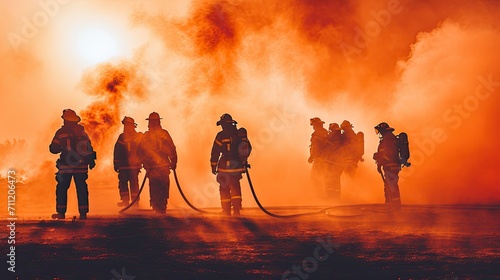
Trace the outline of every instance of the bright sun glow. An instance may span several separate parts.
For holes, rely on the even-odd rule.
[[[78,38],[77,44],[79,53],[84,59],[93,64],[101,62],[106,60],[114,56],[118,55],[118,48],[117,43],[113,37],[112,33],[105,30],[99,29],[93,29],[91,30],[87,30],[81,33],[81,34]]]

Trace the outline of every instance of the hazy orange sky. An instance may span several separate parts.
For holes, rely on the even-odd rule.
[[[3,177],[6,169],[14,168],[27,177],[26,182],[45,182],[36,191],[53,195],[53,179],[55,156],[49,153],[48,146],[55,131],[61,124],[62,109],[73,107],[82,117],[98,153],[97,169],[90,172],[89,180],[115,188],[117,180],[112,171],[112,146],[122,128],[119,122],[125,115],[134,117],[141,132],[147,129],[146,118],[151,111],[159,112],[177,147],[179,155],[178,173],[189,195],[200,197],[197,202],[203,206],[219,206],[215,178],[211,175],[209,160],[212,141],[219,128],[215,124],[222,113],[229,113],[247,130],[254,149],[251,159],[253,181],[263,204],[274,205],[326,204],[309,186],[308,146],[312,128],[309,124],[310,117],[320,117],[328,123],[350,120],[356,130],[365,132],[365,161],[361,163],[355,180],[343,179],[344,203],[383,202],[383,187],[372,158],[378,143],[373,127],[381,121],[387,122],[399,132],[409,133],[412,167],[402,170],[400,188],[403,203],[500,203],[500,151],[497,147],[500,92],[500,3],[496,1],[411,1],[407,0],[359,1],[290,0],[222,1],[117,1],[43,0],[38,1],[1,1],[0,81],[1,103],[0,141],[24,139],[27,145],[19,149],[2,150],[0,168]],[[254,206],[246,183],[242,181],[244,204]],[[122,80],[112,95],[105,85],[118,76]],[[109,123],[101,123],[105,114],[114,116]]]

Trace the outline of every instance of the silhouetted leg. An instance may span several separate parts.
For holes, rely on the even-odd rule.
[[[328,164],[327,164],[325,180],[325,185],[326,195],[330,198],[334,198],[332,199],[336,200],[340,199],[341,187],[340,182],[341,174],[343,170],[342,166],[338,164],[334,163],[330,163]]]
[[[324,180],[325,186],[325,192],[327,197],[333,197],[334,195],[334,177],[332,164],[328,163],[326,168],[325,181]]]
[[[399,188],[398,181],[399,180],[398,171],[394,171],[396,172],[389,172],[390,176],[389,177],[389,184],[391,187],[392,200],[391,203],[396,205],[400,205],[401,203]]]
[[[129,172],[130,192],[131,200],[135,199],[137,196],[139,192],[139,182],[138,175],[140,170],[136,169],[134,169],[129,171]],[[139,202],[140,198],[136,201]]]
[[[148,170],[149,181],[150,193],[150,205],[154,211],[156,206],[155,202],[155,199],[158,195],[158,188],[157,184],[156,172],[152,169],[150,170]]]
[[[387,204],[391,203],[390,195],[389,191],[390,191],[389,189],[386,181],[384,181],[384,190],[385,204]]]
[[[69,187],[71,182],[72,174],[62,173],[57,172],[56,175],[57,186],[56,187],[56,211],[63,214],[66,212],[67,208],[67,191]]]
[[[155,172],[151,172],[150,177],[150,203],[154,211],[160,211],[161,207],[160,208],[161,202],[161,180],[156,176]]]
[[[338,166],[334,166],[333,170],[332,171],[332,178],[333,194],[333,198],[337,200],[339,200],[341,196],[341,175],[343,170],[342,168]]]
[[[325,176],[326,172],[325,168],[325,164],[319,160],[315,160],[313,163],[310,176],[311,176],[311,180],[314,187],[319,189],[323,191],[326,189],[325,186]]]
[[[159,173],[157,169],[153,169],[149,171],[150,189],[150,203],[152,207],[155,212],[159,212],[161,207],[160,208],[161,202],[161,184],[162,184],[160,176],[159,178]]]
[[[356,173],[357,165],[357,160],[353,158],[350,158],[346,159],[346,166],[345,170],[346,174],[350,176],[350,177],[354,177]]]
[[[233,208],[233,214],[236,215],[240,215],[240,212],[242,204],[241,188],[240,181],[241,177],[242,179],[241,173],[237,173],[235,174],[231,174],[230,182],[230,193],[231,201]]]
[[[325,163],[325,170],[323,178],[324,186],[324,190],[327,194],[330,188],[331,190],[330,184],[331,186],[330,180],[331,182],[330,174],[331,176],[331,164],[329,163]]]
[[[160,213],[166,213],[166,206],[169,193],[169,183],[170,185],[169,176],[169,172],[168,168],[156,168],[149,171],[150,187],[150,200],[154,211]]]
[[[128,205],[129,199],[128,181],[130,176],[129,175],[129,170],[120,170],[118,174],[119,184],[119,188],[120,198],[124,204]]]
[[[86,182],[88,175],[87,173],[76,173],[73,175],[74,177],[77,193],[78,205],[80,215],[84,215],[89,212],[88,190],[88,186]]]
[[[402,203],[401,202],[398,183],[399,177],[398,175],[399,171],[399,166],[395,167],[394,166],[386,167],[384,165],[384,170],[387,188],[388,188],[390,192],[390,196],[387,198],[389,199],[389,203],[396,205],[400,205]]]
[[[161,177],[162,185],[161,192],[162,190],[161,197],[161,206],[164,213],[166,210],[169,196],[170,180],[169,175],[171,170],[167,168],[163,168],[161,172]]]
[[[221,206],[223,211],[223,214],[227,215],[231,215],[231,192],[230,181],[231,179],[229,173],[222,173],[222,172],[217,174],[216,179],[217,181],[220,185],[219,189],[221,202]]]

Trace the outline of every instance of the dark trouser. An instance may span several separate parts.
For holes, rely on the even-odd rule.
[[[139,191],[139,183],[138,179],[139,169],[120,169],[118,176],[119,182],[118,186],[119,188],[120,196],[121,200],[127,202],[134,199],[137,195]],[[130,193],[129,190],[129,184],[130,186]]]
[[[161,213],[165,213],[169,196],[169,192],[170,180],[169,178],[170,170],[168,167],[163,167],[159,168],[153,168],[147,171],[147,175],[149,179],[150,193],[150,203],[154,211]]]
[[[356,173],[356,170],[358,166],[357,162],[359,162],[354,158],[347,158],[345,163],[346,165],[345,170],[346,174],[352,177],[354,177]]]
[[[385,199],[385,203],[391,204],[400,205],[401,203],[399,188],[398,184],[399,176],[398,177],[399,171],[399,166],[387,166],[383,166],[385,181],[384,187]]]
[[[318,189],[324,190],[325,188],[325,180],[326,166],[325,162],[321,159],[315,159],[312,165],[312,167],[310,175],[313,186]]]
[[[235,211],[239,211],[241,209],[242,201],[240,181],[242,177],[240,172],[229,173],[231,172],[219,172],[216,177],[217,181],[220,185],[219,192],[220,190],[221,205],[223,210],[226,214],[230,214],[231,208],[231,204]]]
[[[341,175],[344,169],[342,165],[341,164],[333,163],[328,163],[326,164],[325,187],[326,195],[331,198],[335,199],[339,199],[340,198],[341,190]]]
[[[82,214],[86,214],[89,208],[88,197],[88,187],[86,181],[88,177],[88,173],[61,173],[57,172],[56,175],[57,186],[56,187],[56,211],[59,213],[65,213],[67,209],[67,192],[70,186],[71,180],[73,177],[76,187],[77,194],[79,213]]]

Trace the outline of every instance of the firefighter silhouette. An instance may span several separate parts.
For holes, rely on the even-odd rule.
[[[376,162],[378,172],[381,173],[384,180],[384,186],[385,202],[386,204],[399,205],[401,204],[399,188],[398,184],[400,167],[399,154],[396,141],[396,137],[393,133],[394,129],[390,127],[387,123],[383,122],[374,127],[376,134],[379,135],[380,141],[376,153],[374,153],[373,158]]]
[[[342,130],[342,145],[344,146],[345,158],[345,171],[347,175],[354,176],[358,166],[358,162],[363,161],[362,157],[364,153],[364,134],[361,132],[355,133],[353,129],[353,125],[348,121],[344,120],[340,126]]]
[[[148,129],[141,138],[138,145],[136,154],[146,171],[146,175],[149,179],[150,195],[150,204],[155,212],[165,215],[169,196],[170,178],[169,180],[170,169],[175,170],[177,165],[177,155],[176,148],[168,131],[162,128],[160,120],[162,119],[157,112],[152,112],[146,120],[148,120]]]
[[[323,149],[325,168],[325,189],[327,197],[334,198],[332,199],[338,200],[340,199],[341,189],[341,175],[343,171],[345,166],[344,153],[344,148],[342,145],[342,138],[341,130],[340,126],[336,123],[331,123],[329,126],[329,132],[324,144]]]
[[[319,188],[325,191],[325,178],[326,168],[324,160],[325,156],[323,149],[323,147],[328,135],[328,131],[323,127],[324,121],[317,117],[315,117],[310,119],[310,125],[312,125],[314,130],[311,136],[310,143],[310,155],[308,161],[310,163],[312,163],[311,175],[311,179],[314,186]]]
[[[138,175],[141,168],[141,163],[136,154],[138,144],[143,134],[136,131],[137,124],[135,122],[133,118],[125,116],[121,123],[124,125],[123,133],[120,134],[114,146],[114,157],[113,161],[114,169],[118,174],[118,185],[120,198],[121,200],[118,204],[118,206],[123,207],[128,206],[130,202],[138,195],[139,187]],[[138,200],[135,205],[138,206]]]
[[[243,128],[237,129],[237,122],[228,114],[223,114],[215,125],[223,127],[221,131],[217,133],[212,147],[210,160],[211,164],[212,173],[216,175],[216,179],[220,186],[219,187],[222,211],[223,215],[231,215],[231,206],[233,210],[233,215],[240,215],[240,211],[242,206],[242,201],[240,180],[247,164],[247,160],[252,148],[247,136],[247,131]]]
[[[58,171],[56,174],[57,187],[56,185],[56,213],[51,216],[55,219],[64,219],[67,208],[67,192],[70,186],[72,177],[76,186],[79,214],[80,212],[80,219],[86,219],[89,210],[88,187],[86,181],[88,177],[88,168],[92,169],[95,167],[96,153],[93,149],[91,142],[83,126],[77,123],[82,119],[72,109],[64,109],[61,117],[63,120],[63,125],[55,134],[49,147],[49,151],[53,154],[61,154],[56,163]]]

